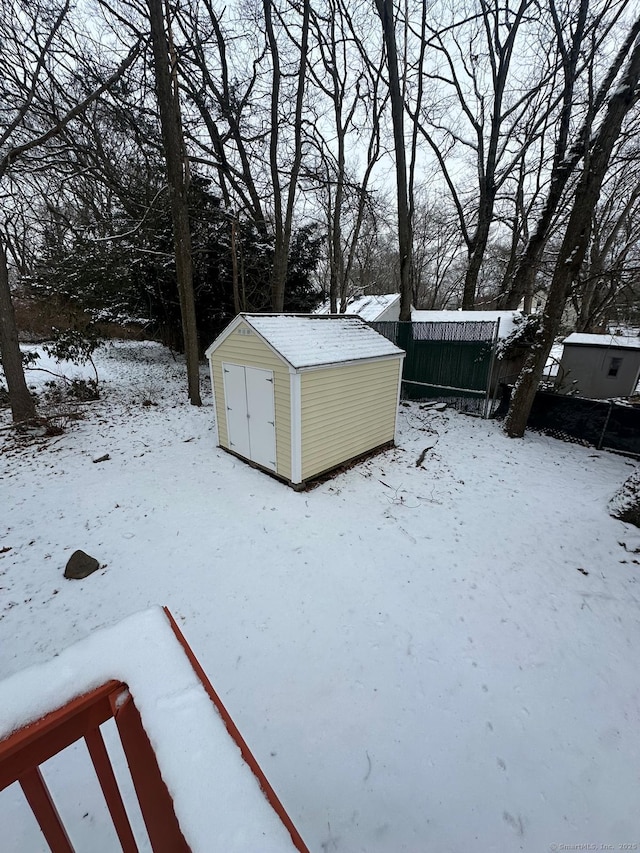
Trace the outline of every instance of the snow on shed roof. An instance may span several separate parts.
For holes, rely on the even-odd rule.
[[[640,349],[640,337],[630,337],[607,334],[572,333],[568,337],[564,339],[563,344],[612,348],[631,349]]]
[[[403,351],[370,327],[360,317],[348,315],[321,316],[284,314],[240,314],[225,331],[229,333],[243,320],[294,368],[304,368],[373,358],[405,355]],[[227,335],[223,332],[219,339],[212,344],[207,351],[207,357]]]
[[[411,316],[413,322],[493,322],[500,321],[498,337],[503,338],[507,337],[515,328],[515,318],[520,317],[522,312],[516,311],[493,311],[455,310],[427,311],[412,309]]]
[[[347,299],[347,308],[349,314],[356,315],[369,322],[377,320],[380,315],[393,305],[400,300],[400,293],[394,293],[390,294],[366,295]],[[328,315],[331,313],[330,308],[330,300],[326,300],[311,313],[318,315]]]

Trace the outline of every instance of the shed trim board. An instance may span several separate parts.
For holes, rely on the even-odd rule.
[[[397,393],[396,408],[394,430],[394,444],[397,439],[398,429],[399,409],[402,386],[402,376],[404,361],[404,357],[401,357],[399,363],[398,389]]]
[[[401,358],[401,362],[404,358],[404,352],[402,356],[395,354],[384,355],[358,359],[353,359],[316,364],[297,368],[291,367],[291,369],[297,373],[303,373],[322,369],[326,369],[372,363],[376,363],[385,360],[391,360]]]
[[[301,409],[301,377],[300,372],[290,368],[291,421],[291,483],[298,483],[302,482],[302,432]]]
[[[627,346],[621,344],[603,343],[590,343],[569,341],[565,340],[563,346],[582,348],[590,348],[602,351],[617,350],[624,352],[629,352],[638,351],[639,347],[631,345]]]
[[[214,416],[214,439],[216,447],[220,446],[220,441],[218,419],[218,411],[216,402],[216,398],[214,377],[213,364],[210,358],[208,359],[210,380],[211,382]]]

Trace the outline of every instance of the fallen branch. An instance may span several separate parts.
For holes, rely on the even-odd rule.
[[[71,380],[63,374],[56,373],[44,368],[27,366],[25,368],[26,371],[34,371],[43,372],[48,374],[58,379],[62,380],[68,384],[72,384],[72,380]]]
[[[427,452],[433,448],[437,442],[437,439],[433,444],[428,446],[424,448],[419,457],[416,463],[416,467],[420,467],[425,459]]]

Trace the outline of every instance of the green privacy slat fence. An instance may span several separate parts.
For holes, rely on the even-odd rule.
[[[496,323],[483,321],[450,323],[444,322],[371,322],[371,326],[406,352],[403,370],[402,395],[404,399],[445,399],[461,408],[485,413],[488,400],[488,392],[494,355]]]

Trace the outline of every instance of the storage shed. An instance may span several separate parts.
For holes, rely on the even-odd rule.
[[[216,413],[217,444],[297,487],[339,465],[394,442],[404,352],[372,329],[360,317],[269,314],[239,314],[205,352],[209,360]]]
[[[351,296],[347,299],[346,313],[350,315],[357,315],[367,322],[380,321],[398,321],[400,312],[400,293]],[[331,315],[330,300],[327,299],[313,310],[312,314]]]
[[[560,393],[577,393],[581,396],[593,399],[604,399],[629,396],[633,394],[640,380],[640,338],[612,335],[572,333],[563,342],[563,350],[556,381]]]

